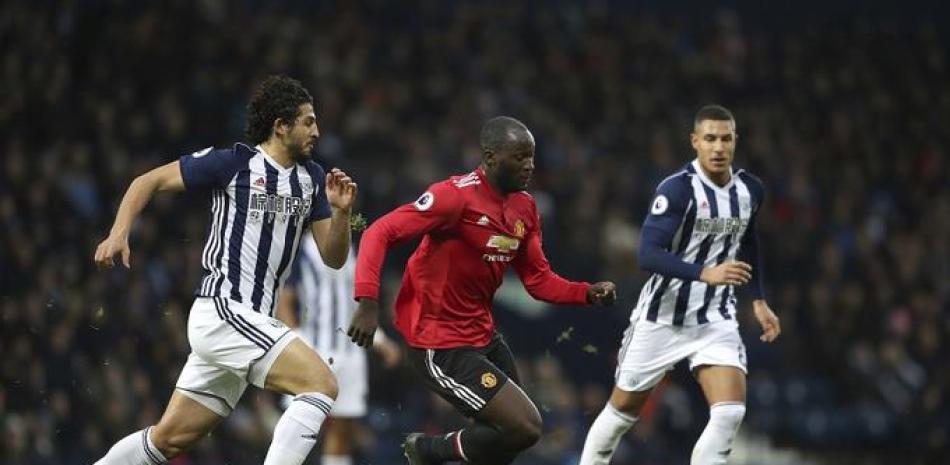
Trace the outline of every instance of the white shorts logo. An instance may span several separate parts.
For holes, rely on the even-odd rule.
[[[668,208],[669,201],[668,201],[667,197],[661,194],[656,197],[651,207],[651,214],[655,215],[659,215],[664,213]]]
[[[434,195],[428,191],[423,194],[415,201],[413,205],[417,210],[424,211],[430,209],[434,203]]]

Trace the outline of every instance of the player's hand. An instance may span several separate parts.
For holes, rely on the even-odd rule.
[[[771,343],[781,334],[781,328],[779,319],[771,309],[765,300],[761,299],[753,301],[753,306],[754,314],[760,325],[763,329],[763,333],[760,337],[760,341]]]
[[[751,278],[752,267],[747,263],[739,261],[732,261],[720,264],[716,266],[703,268],[700,278],[701,281],[711,285],[733,285],[738,286],[746,284]]]
[[[326,193],[328,201],[331,207],[342,210],[349,213],[356,198],[358,186],[346,173],[337,168],[332,168],[326,177]]]
[[[609,282],[597,282],[590,286],[587,291],[587,303],[600,306],[608,306],[613,304],[616,299],[616,287],[614,283],[607,281]]]
[[[120,255],[122,264],[127,268],[130,268],[130,254],[131,254],[127,237],[118,237],[111,234],[97,246],[95,253],[94,260],[97,266],[101,268],[111,268],[115,265],[114,258],[116,255]]]
[[[375,299],[361,298],[353,317],[349,328],[347,334],[354,343],[361,347],[368,348],[372,347],[375,333],[378,327],[378,303]]]

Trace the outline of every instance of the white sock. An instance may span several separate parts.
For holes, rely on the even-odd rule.
[[[273,439],[263,465],[301,465],[307,457],[315,444],[321,426],[331,410],[334,400],[322,393],[312,392],[297,395],[283,414],[275,427]]]
[[[580,461],[580,465],[607,465],[611,458],[621,438],[636,422],[637,418],[619,411],[608,402],[605,407],[594,421],[587,435]]]
[[[322,465],[352,465],[352,459],[350,455],[323,455],[321,459]]]
[[[152,426],[142,430],[137,431],[125,437],[112,446],[105,456],[95,463],[95,465],[159,465],[165,463],[167,460],[160,451],[156,448],[149,435]]]
[[[731,450],[733,441],[743,418],[746,409],[744,403],[725,402],[712,405],[710,409],[710,420],[694,447],[690,465],[719,465],[726,464]]]

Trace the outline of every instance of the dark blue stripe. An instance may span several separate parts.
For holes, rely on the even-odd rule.
[[[258,328],[249,322],[240,314],[233,312],[229,307],[228,301],[226,299],[222,299],[225,313],[230,316],[230,320],[242,326],[251,333],[262,339],[268,347],[267,346],[268,351],[274,343],[274,339]]]
[[[270,307],[268,315],[273,316],[273,312],[277,301],[277,292],[281,278],[291,262],[291,258],[294,252],[295,241],[297,237],[301,214],[297,213],[288,216],[287,227],[285,235],[281,257],[274,280],[272,287]],[[299,165],[296,165],[290,175],[290,184],[291,192],[293,197],[302,200],[303,196],[298,174]]]
[[[241,271],[241,251],[243,244],[243,236],[248,213],[250,174],[250,168],[240,171],[236,179],[235,194],[236,209],[229,245],[229,256],[228,277],[231,287],[230,298],[238,302],[244,302],[240,293]]]
[[[211,263],[211,258],[214,254],[215,233],[215,222],[218,218],[217,197],[217,191],[213,191],[211,199],[211,221],[209,222],[208,229],[206,236],[206,241],[202,252],[201,265],[206,271],[201,281],[198,291],[198,295],[208,295],[208,285],[213,274],[213,268]]]
[[[277,214],[276,210],[278,206],[274,204],[274,211],[266,211],[264,215],[264,220],[261,226],[261,231],[258,246],[253,289],[251,297],[251,304],[254,310],[259,312],[264,290],[264,283],[269,262],[269,257],[273,239],[273,229]],[[277,195],[277,184],[279,175],[276,169],[271,166],[267,163],[264,163],[265,168],[266,186],[266,192],[268,195],[268,199]],[[277,200],[284,200],[280,196]]]
[[[741,218],[741,213],[739,207],[737,188],[734,184],[730,191],[730,206],[733,218]],[[719,312],[725,320],[732,319],[728,312],[726,305],[730,297],[730,294],[733,289],[733,286],[727,286],[723,292],[722,300],[720,301]],[[720,258],[723,260],[728,257],[728,251],[731,247],[731,240],[734,235],[728,235],[726,243],[726,248],[722,254],[726,255]],[[735,235],[737,241],[739,235]]]
[[[226,223],[226,218],[221,215],[225,207],[221,190],[214,190],[212,200],[212,221],[209,226],[208,237],[208,243],[202,257],[202,264],[207,267],[207,274],[202,280],[201,291],[200,295],[206,296],[213,295],[214,287],[214,283],[218,266],[216,266],[215,259],[222,247],[224,231],[222,229],[220,236],[215,228],[215,222],[219,228]]]
[[[151,450],[148,445],[148,438],[147,440],[148,433],[152,427],[147,427],[143,432],[142,440],[144,449],[147,456],[154,465],[160,465],[164,462],[157,457]]]
[[[219,315],[227,323],[237,332],[256,345],[266,351],[270,349],[266,343],[247,331],[244,327],[236,322],[232,318],[233,314],[227,309],[226,301],[222,298],[215,297],[213,300]]]
[[[693,281],[683,281],[678,293],[674,312],[673,325],[682,325],[689,305],[689,296]],[[704,264],[710,248],[715,238],[715,233],[707,233],[707,235],[703,240],[697,253],[694,263],[702,265]],[[710,211],[710,218],[719,218],[718,204],[715,192],[709,187],[705,183],[701,183],[703,188]]]
[[[230,205],[230,201],[225,190],[221,190],[220,195],[223,205],[222,220],[220,226],[220,232],[218,238],[219,243],[217,249],[217,257],[215,257],[214,269],[221,273],[215,279],[212,295],[220,295],[222,285],[225,279],[222,269],[222,265],[225,247],[223,245],[226,236],[228,219]]]
[[[717,286],[708,285],[704,297],[704,303],[697,314],[697,322],[701,324],[708,323],[707,312],[712,299],[715,295]],[[729,191],[730,199],[730,216],[737,219],[740,216],[738,202],[737,186],[734,183]],[[722,263],[728,258],[730,249],[732,244],[733,234],[727,234],[724,241],[724,247],[716,259],[716,266]],[[723,302],[728,294],[729,285],[723,291]]]
[[[311,405],[321,410],[325,414],[329,415],[331,410],[331,406],[324,402],[319,399],[307,396],[302,396],[293,400],[302,401]]]
[[[685,220],[681,233],[680,241],[675,250],[676,256],[681,256],[688,245],[690,241],[694,224],[696,209],[697,207],[694,201],[684,214]],[[665,292],[672,278],[664,276],[661,280],[659,286],[654,294],[650,304],[647,316],[648,321],[656,322],[658,317],[660,303]]]

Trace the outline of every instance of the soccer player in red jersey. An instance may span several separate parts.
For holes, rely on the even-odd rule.
[[[403,446],[410,465],[424,465],[455,461],[496,465],[507,464],[540,438],[542,417],[533,403],[522,389],[511,351],[495,327],[491,311],[492,299],[509,265],[513,266],[531,296],[549,303],[610,305],[616,299],[615,284],[607,282],[590,283],[569,281],[552,272],[542,250],[540,217],[533,197],[525,191],[534,169],[535,142],[531,132],[518,120],[508,117],[495,117],[484,124],[479,138],[484,158],[479,168],[471,173],[435,183],[413,203],[398,208],[376,221],[363,235],[356,269],[355,298],[360,302],[347,335],[360,346],[370,347],[378,324],[378,293],[381,269],[387,250],[396,243],[424,235],[421,243],[409,260],[395,305],[395,326],[408,344],[408,358],[427,386],[475,421],[471,426],[444,436],[409,435]]]

